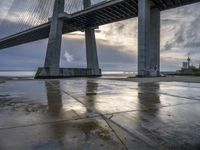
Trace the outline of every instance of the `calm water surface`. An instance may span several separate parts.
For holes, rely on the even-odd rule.
[[[34,77],[34,76],[36,72],[37,71],[0,71],[0,77]],[[112,75],[113,76],[123,76],[132,75],[135,73],[131,72],[115,71],[103,71],[103,73],[102,71],[103,75],[108,76]]]

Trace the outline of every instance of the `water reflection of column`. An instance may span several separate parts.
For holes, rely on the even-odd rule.
[[[143,109],[152,110],[150,111],[156,115],[158,113],[159,109],[160,101],[160,97],[159,93],[160,87],[159,83],[138,83],[138,95],[139,105],[140,103],[139,107],[141,111]]]
[[[90,113],[94,111],[95,111],[96,107],[95,109],[95,104],[97,93],[98,87],[98,83],[94,81],[87,81],[86,90],[87,101],[85,102],[87,111],[86,113]]]
[[[60,90],[60,82],[59,80],[55,80],[54,82],[53,80],[53,86],[51,81],[51,83],[50,83],[47,81],[45,81],[46,90],[48,103],[48,112],[50,117],[54,120],[64,119],[63,117],[64,113],[62,107],[63,109],[62,98],[62,94]],[[64,139],[66,132],[66,128],[65,124],[60,124],[58,123],[51,126],[50,125],[49,132],[49,136],[54,138],[55,139],[59,141],[56,145],[55,143],[56,147],[57,145],[56,149],[60,149],[60,147],[66,147],[65,142],[64,144]]]
[[[60,85],[60,81],[54,81],[54,86],[55,84],[58,88],[53,87],[50,83],[46,82],[45,83],[47,95],[48,103],[48,108],[49,112],[57,116],[60,116],[62,109],[62,94],[60,90],[59,89]]]
[[[160,107],[159,109],[160,101],[160,97],[159,93],[160,87],[159,83],[138,83],[138,95],[139,111],[137,111],[136,120],[137,120],[134,125],[135,129],[136,130],[143,135],[142,139],[145,138],[145,142],[149,142],[147,143],[154,147],[155,142],[154,139],[155,138],[153,133],[156,128],[158,124],[159,117],[159,113]]]
[[[75,120],[74,118],[74,120],[62,122],[58,122],[50,125],[50,126],[51,127],[45,126],[45,130],[47,130],[49,135],[49,139],[53,139],[55,149],[80,149],[80,142],[82,143],[81,147],[82,149],[86,149],[89,147],[93,147],[90,149],[94,149],[98,146],[99,142],[94,144],[94,142],[99,141],[103,141],[108,147],[112,142],[115,147],[117,147],[119,143],[116,142],[110,134],[109,130],[106,128],[102,127],[98,120],[94,119],[82,120]],[[66,119],[64,118],[63,118],[62,99],[62,93],[59,89],[60,85],[60,81],[55,80],[57,81],[53,81],[53,86],[50,82],[45,82],[46,89],[47,93],[48,104],[50,115],[51,116],[56,117],[53,119],[59,119],[59,118]],[[86,112],[91,112],[91,110],[95,110],[95,103],[98,86],[98,83],[91,81],[87,81],[86,86],[86,94],[88,97],[86,102],[85,103],[88,107],[89,108]],[[94,137],[95,134],[95,139]]]

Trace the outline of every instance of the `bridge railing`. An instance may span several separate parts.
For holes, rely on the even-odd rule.
[[[6,37],[13,34],[32,28],[45,23],[48,22],[48,18],[53,15],[52,14],[53,10],[54,0],[15,0],[7,2],[6,8],[2,17],[0,14],[0,38]]]
[[[65,12],[69,14],[72,14],[77,12],[80,11],[84,10],[83,1],[85,0],[65,0]],[[99,4],[103,2],[109,1],[111,0],[91,0],[91,6],[93,6],[97,4]]]
[[[0,39],[23,31],[40,25],[48,22],[48,18],[52,17],[53,11],[53,7],[55,0],[13,0],[8,7],[7,10],[3,16],[0,13]],[[71,14],[75,13],[84,9],[83,4],[83,0],[65,0],[65,11],[66,13]],[[103,2],[109,1],[111,0],[91,0],[91,5],[93,6],[97,4],[99,4]]]

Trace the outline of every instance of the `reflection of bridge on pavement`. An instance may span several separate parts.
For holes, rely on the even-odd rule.
[[[154,149],[191,149],[198,150],[199,146],[200,114],[200,95],[199,93],[200,85],[196,83],[170,82],[152,83],[147,82],[139,83],[128,81],[93,79],[85,79],[51,80],[38,80],[8,81],[0,84],[0,118],[0,136],[5,138],[0,138],[0,148],[4,150],[27,149],[81,149],[85,150],[92,149],[117,149],[145,149],[149,150]]]
[[[96,48],[95,33],[95,29],[99,26],[139,16],[139,24],[138,41],[138,76],[158,76],[160,72],[160,11],[185,5],[199,2],[200,0],[138,0],[108,0],[102,1],[93,5],[90,0],[78,1],[82,5],[76,9],[79,11],[75,11],[73,7],[69,14],[65,7],[69,4],[64,5],[64,0],[55,0],[53,15],[48,22],[13,35],[4,38],[0,40],[0,48],[2,49],[38,40],[46,38],[49,38],[49,40],[44,68],[39,69],[36,77],[54,77],[77,76],[97,76],[101,75],[101,71],[99,68],[98,57]],[[60,53],[62,34],[73,32],[75,31],[85,31],[86,41],[87,69],[63,69],[59,68],[60,57]],[[70,5],[77,3],[77,1],[72,1],[68,0]]]

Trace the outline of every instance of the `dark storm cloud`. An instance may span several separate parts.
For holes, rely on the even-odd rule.
[[[114,32],[118,32],[118,33],[122,32],[125,27],[125,24],[121,22],[117,22],[119,23],[111,24],[108,31],[104,32],[106,35],[110,35]]]
[[[134,53],[129,52],[125,53],[120,49],[124,49],[124,47],[116,46],[115,48],[115,46],[99,45],[99,57],[101,61],[102,59],[102,62],[113,63],[123,63],[121,64],[130,63],[135,63],[136,59],[135,58]]]
[[[177,20],[173,19],[168,19],[170,18],[167,19],[163,19],[161,20],[161,24],[169,25],[173,24],[172,25],[175,23],[177,23]]]
[[[135,54],[130,52],[129,53],[125,53],[121,50],[125,48],[123,47],[115,46],[111,46],[103,44],[102,45],[103,41],[99,40],[97,41],[98,45],[98,53],[100,66],[104,66],[105,69],[105,64],[109,66],[111,66],[120,67],[120,63],[123,67],[123,63],[125,65],[131,64],[135,64],[136,60]],[[62,48],[62,52],[61,63],[63,67],[70,67],[68,66],[81,67],[86,66],[86,63],[85,44],[83,39],[78,39],[80,40],[74,39],[70,39],[68,38],[63,40]],[[64,55],[66,51],[71,55],[73,56],[73,61],[69,62],[68,62],[65,60]],[[132,69],[133,68],[136,66],[132,65]]]
[[[22,30],[25,29],[26,29],[33,27],[27,24],[24,24],[19,27],[18,25],[20,25],[16,22],[10,21],[11,20],[7,20],[3,22],[1,26],[0,24],[0,38],[1,38],[17,33]]]
[[[43,41],[39,41],[7,49],[0,51],[0,65],[1,63],[0,69],[26,69],[30,70],[35,69],[39,66],[43,66],[45,55],[46,50],[47,40],[41,40]],[[125,47],[112,46],[108,46],[104,44],[100,44],[104,42],[100,41],[98,41],[98,53],[100,66],[107,70],[111,69],[111,68],[116,70],[120,68],[124,69],[125,70],[130,70],[137,67],[133,64],[136,64],[136,58],[135,54],[130,52],[129,53],[125,53],[121,50]],[[61,63],[62,67],[86,67],[86,60],[85,43],[84,39],[77,39],[63,38],[62,50],[61,59]],[[73,61],[66,61],[65,55],[65,51],[73,57]],[[125,67],[128,66],[127,68]]]
[[[0,65],[0,70],[11,69],[33,70],[37,68],[39,66],[43,66],[45,55],[46,50],[47,40],[41,40],[43,41],[38,41],[22,45],[6,49],[2,50],[0,50],[0,61],[1,67]]]
[[[54,0],[12,0],[14,1],[9,0],[10,6],[7,8],[2,8],[4,7],[0,5],[0,9],[3,9],[5,11],[4,14],[5,15],[0,15],[0,31],[1,36],[0,37],[7,36],[11,34],[15,34],[16,33],[27,29],[33,26],[39,25],[48,21],[49,16],[51,16],[52,15],[53,7]],[[2,0],[4,4],[6,5],[5,0]]]
[[[181,49],[189,49],[189,51],[196,51],[196,53],[198,48],[200,51],[200,35],[198,30],[200,29],[200,14],[199,12],[200,4],[195,4],[197,5],[192,5],[191,7],[181,8],[177,9],[177,15],[181,16],[183,17],[181,21],[180,22],[174,21],[176,22],[170,21],[172,25],[175,24],[173,25],[179,26],[178,29],[177,31],[176,29],[174,36],[171,40],[166,42],[163,49],[164,50],[166,51],[171,50],[175,47]],[[189,20],[192,16],[192,21],[188,22],[188,18]],[[168,23],[170,22],[166,22],[164,23]]]
[[[164,26],[163,34],[162,38],[170,36],[167,40],[163,42],[162,50],[166,53],[171,52],[176,52],[177,55],[190,52],[190,53],[195,54],[200,53],[200,36],[199,32],[200,28],[200,14],[199,12],[200,4],[196,4],[189,6],[171,10],[162,13],[166,16],[162,20],[162,26]],[[122,40],[129,38],[133,38],[135,41],[137,37],[137,19],[129,19],[131,20],[116,23],[107,26],[96,30],[97,35],[102,34],[107,37],[103,39],[99,39],[97,43],[99,57],[99,61],[102,68],[107,70],[111,69],[115,70],[119,69],[130,70],[135,70],[136,66],[136,51],[132,51],[137,49],[131,45],[130,47],[124,47],[127,45],[120,45]],[[47,44],[47,40],[43,40],[11,48],[0,51],[0,69],[35,69],[39,66],[43,66]],[[63,38],[61,61],[61,65],[64,67],[86,67],[86,61],[85,50],[84,33],[71,33],[71,37]],[[176,67],[181,63],[181,59],[172,61],[174,56],[163,58],[163,63],[165,67],[169,66],[174,69],[172,66],[174,65]],[[8,34],[15,32],[18,28],[18,24],[11,21],[13,20],[8,20],[10,30],[8,31],[0,29],[0,34]],[[119,40],[118,45],[115,44],[113,38],[118,38]],[[26,29],[31,26],[25,24]],[[42,9],[43,5],[38,8]],[[19,0],[22,2],[25,0]]]

